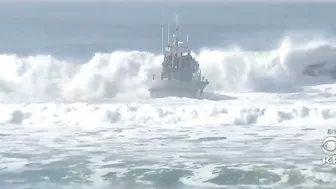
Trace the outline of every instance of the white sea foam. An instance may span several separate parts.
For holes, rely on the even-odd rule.
[[[248,52],[238,48],[223,50],[204,49],[195,55],[200,62],[203,73],[211,82],[206,94],[208,98],[201,100],[178,98],[149,99],[147,91],[152,74],[159,73],[162,56],[144,52],[128,52],[118,51],[107,54],[97,54],[86,63],[70,62],[50,56],[19,57],[15,55],[1,55],[0,84],[0,124],[1,130],[0,157],[0,173],[5,179],[0,184],[8,188],[12,188],[24,182],[38,188],[54,187],[63,183],[68,188],[110,188],[110,186],[122,188],[151,188],[177,188],[200,187],[227,188],[286,187],[299,186],[311,188],[322,182],[327,186],[333,186],[332,167],[326,167],[321,171],[320,159],[324,155],[320,148],[320,143],[326,135],[326,126],[333,126],[336,121],[336,87],[330,75],[311,77],[303,75],[302,71],[306,65],[323,61],[331,68],[336,57],[333,45],[320,41],[294,45],[290,40],[285,39],[278,49],[261,52]]]
[[[130,97],[139,96],[144,97],[148,96],[148,86],[153,74],[159,75],[162,56],[149,53],[136,51],[130,52],[116,51],[109,54],[98,53],[87,62],[77,63],[60,60],[51,56],[41,56],[19,57],[15,55],[0,55],[0,61],[2,65],[0,72],[0,93],[2,102],[12,99],[30,100],[61,99],[76,101],[83,100],[109,98],[126,95]],[[298,90],[305,85],[329,83],[333,81],[328,74],[317,77],[303,76],[302,71],[307,65],[326,61],[327,67],[333,68],[336,58],[335,49],[332,44],[322,41],[316,41],[293,45],[289,39],[284,39],[278,49],[257,52],[245,51],[238,48],[228,49],[204,49],[194,56],[199,60],[204,75],[211,82],[207,90],[211,91],[234,92],[289,92]]]

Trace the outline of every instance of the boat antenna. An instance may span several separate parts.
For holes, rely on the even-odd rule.
[[[167,43],[169,46],[170,42],[170,24],[168,24],[168,26],[167,31],[168,29],[167,36]]]
[[[179,34],[178,36],[179,32],[179,19],[177,13],[175,13],[175,17],[176,27],[176,41],[178,41],[178,40]]]
[[[164,54],[164,41],[163,37],[164,33],[164,7],[162,7],[161,14],[162,21],[161,22],[161,53]]]
[[[187,33],[186,40],[188,42],[189,37]]]

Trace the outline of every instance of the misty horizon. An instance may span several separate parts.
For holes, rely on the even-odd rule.
[[[186,3],[197,4],[201,3],[202,4],[216,3],[220,4],[231,3],[229,4],[236,3],[263,3],[267,4],[280,3],[336,3],[336,0],[0,0],[0,2],[13,3],[67,3],[147,3],[158,4],[162,3],[167,4],[174,4],[178,3],[182,4]]]

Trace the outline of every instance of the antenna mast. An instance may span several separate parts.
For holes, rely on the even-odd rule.
[[[162,24],[161,29],[161,53],[164,54],[164,41],[163,37],[164,33],[164,7],[162,7],[161,16],[162,20],[161,23],[162,21],[161,26]]]
[[[169,46],[170,42],[170,24],[168,24],[168,28],[167,31],[168,29],[167,37],[167,41],[168,39],[167,43]]]
[[[175,38],[176,36],[176,41],[178,41],[179,33],[179,21],[178,16],[175,12],[175,16],[176,28],[176,35]]]

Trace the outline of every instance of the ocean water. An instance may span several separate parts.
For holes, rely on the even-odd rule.
[[[0,189],[7,189],[112,189],[208,189],[212,188],[243,189],[257,188],[268,189],[335,189],[336,165],[322,164],[322,159],[327,156],[321,149],[322,142],[336,125],[336,84],[329,72],[336,68],[336,21],[334,23],[336,4],[183,4],[179,5],[138,3],[7,3],[1,2],[0,10]],[[172,98],[149,99],[148,88],[153,73],[159,73],[162,58],[161,51],[161,23],[165,25],[165,42],[167,37],[167,25],[175,26],[175,12],[179,17],[181,37],[189,35],[189,44],[205,76],[211,82],[205,91],[205,99]],[[325,62],[324,71],[314,76],[308,76],[302,73],[308,65]]]

